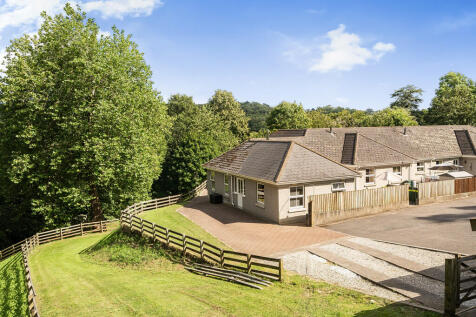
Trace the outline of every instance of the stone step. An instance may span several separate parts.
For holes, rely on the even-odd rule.
[[[387,262],[402,268],[422,275],[432,279],[444,282],[444,272],[436,268],[429,267],[424,265],[393,254],[388,252],[383,251],[347,240],[340,240],[337,244],[347,247],[367,254],[371,256]]]
[[[392,278],[383,273],[366,267],[356,263],[349,259],[340,256],[330,251],[318,247],[308,248],[309,252],[323,258],[355,273],[366,279],[371,281],[381,286],[394,291],[419,303],[427,307],[441,311],[443,308],[443,298],[440,297],[425,290],[408,283],[398,278]]]

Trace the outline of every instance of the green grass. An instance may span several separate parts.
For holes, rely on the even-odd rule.
[[[19,253],[2,261],[0,261],[0,316],[10,317],[29,316],[27,292],[25,284],[25,274],[22,262],[22,257],[20,253]]]
[[[260,290],[193,274],[185,270],[181,264],[176,262],[177,256],[174,252],[164,250],[146,240],[133,235],[113,232],[68,239],[40,246],[31,256],[32,275],[38,295],[39,308],[42,316],[220,316],[392,316],[435,316],[434,314],[406,306],[390,303],[384,300],[322,282],[316,282],[297,275],[286,274],[284,282],[275,284],[271,287]],[[176,206],[149,213],[146,218],[163,225],[212,242],[217,243],[214,238],[174,211]]]
[[[176,231],[196,238],[207,242],[221,248],[230,249],[225,244],[209,233],[176,211],[176,210],[182,206],[181,204],[174,205],[145,212],[139,216],[142,218]]]

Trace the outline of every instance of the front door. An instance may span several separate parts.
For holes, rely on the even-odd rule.
[[[240,178],[236,178],[236,189],[237,199],[236,204],[237,202],[237,207],[241,209],[243,208],[243,199],[245,190],[244,183],[244,179]]]

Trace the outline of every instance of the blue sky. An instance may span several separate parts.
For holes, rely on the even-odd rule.
[[[114,25],[132,34],[153,70],[155,86],[165,98],[174,93],[185,93],[193,96],[196,102],[206,102],[216,89],[231,90],[238,100],[264,102],[274,106],[283,100],[300,102],[307,108],[330,104],[365,109],[370,108],[381,109],[389,105],[392,91],[407,84],[414,84],[424,90],[424,108],[429,105],[439,78],[448,71],[458,71],[476,80],[476,1],[468,1],[247,1],[129,0],[76,0],[100,26],[106,32]],[[0,0],[0,53],[12,38],[24,32],[33,32],[38,28],[38,13],[44,10],[50,13],[60,12],[65,0],[28,1],[24,0]]]

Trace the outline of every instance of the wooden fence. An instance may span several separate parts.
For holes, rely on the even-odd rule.
[[[428,182],[418,184],[418,189],[419,201],[423,203],[425,199],[433,199],[440,196],[447,196],[455,194],[455,180],[446,180],[442,181]]]
[[[22,246],[22,252],[21,252],[23,260],[22,262],[24,267],[26,290],[27,288],[28,308],[31,317],[39,317],[39,314],[36,303],[36,293],[34,289],[33,284],[31,277],[28,259],[28,255],[31,250],[37,245],[37,241],[33,238],[29,238]]]
[[[460,179],[456,179],[455,182],[455,194],[463,193],[472,192],[476,191],[476,177],[471,177],[473,178]]]
[[[184,256],[188,255],[219,266],[224,268],[228,268],[242,271],[272,280],[282,281],[283,268],[281,259],[268,257],[232,251],[223,249],[205,241],[184,234],[151,222],[138,216],[141,212],[158,208],[157,206],[161,207],[171,205],[177,202],[178,197],[172,196],[169,202],[168,198],[163,198],[137,203],[127,208],[121,213],[120,222],[122,227],[126,227],[133,231],[139,232],[144,236],[150,238],[155,242],[159,242],[167,246],[182,251]]]
[[[311,225],[320,224],[324,224],[357,216],[361,216],[407,205],[409,204],[409,185],[400,185],[398,186],[391,186],[374,189],[369,189],[354,191],[337,192],[325,194],[309,196],[309,209],[311,212]]]
[[[455,258],[445,259],[445,285],[444,306],[445,316],[456,316],[456,314],[461,314],[475,308],[476,306],[461,308],[461,305],[466,302],[476,299],[476,255],[472,255],[463,257],[456,255]]]

